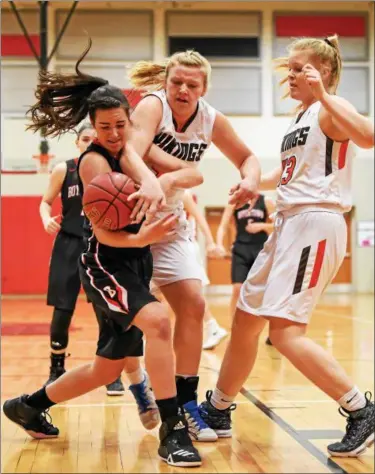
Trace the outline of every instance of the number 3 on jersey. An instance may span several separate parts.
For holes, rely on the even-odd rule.
[[[291,179],[293,175],[296,164],[296,157],[297,156],[293,155],[282,161],[282,173],[279,185],[286,185]]]

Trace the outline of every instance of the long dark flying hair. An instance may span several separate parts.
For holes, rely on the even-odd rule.
[[[36,132],[42,129],[45,136],[58,136],[77,127],[88,115],[94,122],[96,110],[123,107],[128,115],[129,104],[124,94],[120,88],[110,85],[107,80],[83,73],[79,70],[79,66],[90,50],[92,45],[92,41],[90,37],[88,46],[78,60],[75,66],[75,74],[63,74],[40,71],[39,76],[39,83],[36,89],[35,94],[37,101],[27,112],[31,117],[32,122],[27,128]]]

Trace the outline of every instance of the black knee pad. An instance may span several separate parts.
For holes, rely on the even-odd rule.
[[[51,349],[60,350],[64,349],[68,346],[69,334],[69,329],[71,321],[73,314],[73,310],[67,310],[55,308],[53,314],[50,331],[50,341]]]

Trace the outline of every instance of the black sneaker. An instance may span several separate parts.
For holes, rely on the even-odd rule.
[[[7,418],[24,429],[30,436],[36,439],[53,438],[57,437],[59,434],[59,429],[52,425],[52,420],[47,410],[39,410],[31,407],[25,402],[27,395],[23,395],[20,397],[5,401],[3,407],[3,411]]]
[[[65,358],[70,356],[69,355],[71,354],[61,353],[63,354],[57,354],[51,353],[50,358],[51,359],[50,372],[49,377],[47,381],[44,385],[45,387],[50,384],[57,380],[60,377],[66,372],[65,367]]]
[[[214,430],[219,438],[226,438],[232,436],[232,431],[231,412],[236,409],[236,404],[231,404],[228,409],[223,410],[219,410],[212,405],[210,401],[212,395],[212,391],[206,391],[206,401],[201,403],[199,407],[199,411],[202,418],[208,426]]]
[[[356,457],[365,452],[367,448],[374,443],[375,421],[375,410],[374,403],[370,401],[371,399],[371,393],[366,391],[365,395],[367,402],[364,408],[351,412],[345,410],[340,407],[339,409],[339,413],[347,418],[346,434],[340,442],[333,443],[328,446],[328,451],[331,456],[346,457]]]
[[[198,451],[193,445],[188,432],[188,425],[184,416],[177,416],[171,417],[162,423],[159,432],[160,445],[159,446],[158,453],[161,459],[171,466],[182,467],[196,467],[201,466],[202,461]]]
[[[120,376],[115,381],[107,385],[106,386],[106,392],[108,396],[119,396],[124,395],[125,391],[125,389]]]

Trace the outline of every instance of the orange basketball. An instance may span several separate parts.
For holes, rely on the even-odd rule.
[[[119,230],[130,224],[130,216],[137,200],[127,201],[128,196],[136,191],[135,184],[132,179],[124,174],[116,172],[112,172],[96,176],[89,184],[84,192],[83,199],[83,209],[85,214],[92,223],[103,229],[110,230]]]

